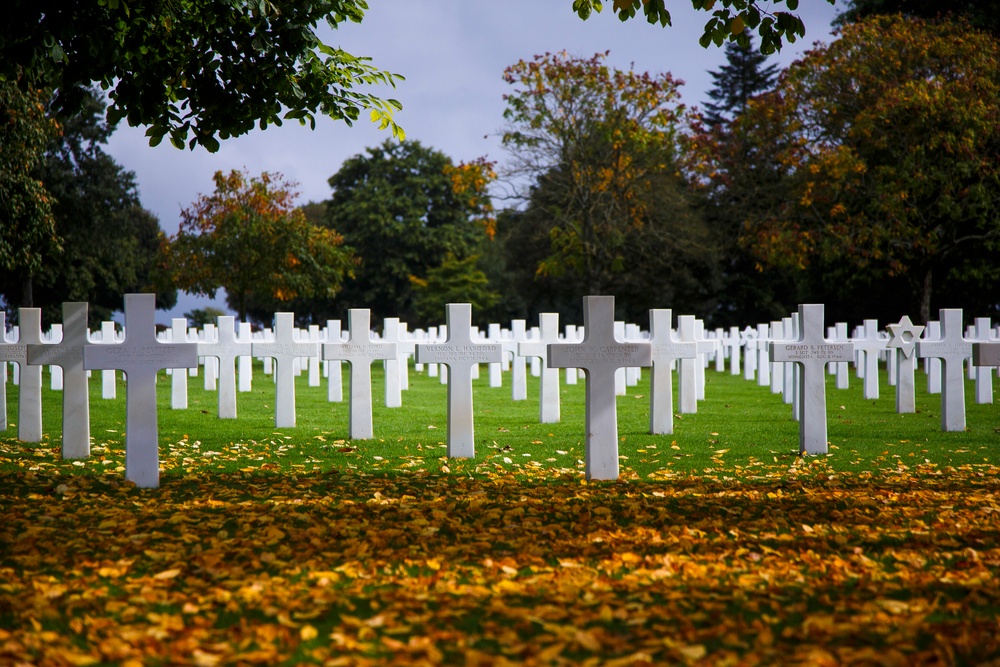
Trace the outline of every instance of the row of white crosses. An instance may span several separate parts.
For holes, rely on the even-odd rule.
[[[732,373],[739,374],[739,349],[745,347],[747,363],[760,369],[760,379],[790,376],[783,388],[792,398],[800,424],[800,451],[807,453],[826,452],[825,366],[853,361],[856,345],[872,358],[879,348],[858,346],[857,342],[873,336],[869,326],[853,343],[824,339],[823,305],[803,305],[795,317],[767,335],[766,326],[717,336],[715,341],[701,337],[694,316],[679,316],[676,339],[670,330],[671,311],[652,310],[649,340],[620,341],[616,329],[613,297],[586,297],[583,340],[559,342],[557,316],[541,314],[539,341],[516,340],[482,343],[474,338],[469,304],[448,304],[446,341],[416,344],[416,363],[446,366],[448,378],[448,454],[457,457],[474,457],[472,376],[479,364],[501,364],[505,351],[516,350],[514,372],[526,357],[542,357],[540,420],[559,421],[558,369],[581,369],[586,377],[586,462],[588,478],[611,479],[618,477],[616,397],[622,369],[651,366],[650,433],[671,433],[673,409],[671,364],[678,363],[680,413],[696,412],[699,393],[704,391],[704,360],[714,351],[718,369],[728,347]],[[277,313],[272,338],[251,343],[236,340],[233,318],[219,319],[219,342],[156,341],[153,295],[126,295],[125,305],[127,333],[123,344],[94,346],[87,341],[86,304],[64,304],[63,341],[58,345],[42,343],[39,311],[22,308],[19,342],[0,344],[0,361],[14,361],[22,368],[19,413],[19,439],[36,442],[41,436],[40,390],[42,365],[61,365],[65,376],[63,457],[74,458],[89,455],[89,425],[85,370],[121,370],[128,376],[126,439],[126,477],[140,486],[158,486],[158,464],[155,379],[159,370],[194,368],[199,356],[218,358],[224,386],[232,386],[235,360],[248,354],[274,361],[276,427],[295,426],[294,363],[299,358],[318,358],[351,364],[350,438],[372,438],[371,363],[379,359],[399,363],[402,340],[398,321],[387,320],[384,342],[371,340],[368,309],[350,310],[348,341],[340,340],[339,325],[325,343],[296,338],[292,313]],[[974,348],[961,334],[961,311],[942,311],[942,340],[918,340],[921,330],[906,319],[890,328],[891,338],[881,346],[900,350],[897,372],[897,405],[912,383],[913,356],[941,359],[944,366],[942,423],[944,430],[964,430],[964,394],[960,366]],[[1000,344],[976,343],[975,364],[1000,367]],[[224,411],[220,392],[220,417],[235,416],[235,395],[226,399],[233,412]],[[800,373],[787,373],[793,363]]]

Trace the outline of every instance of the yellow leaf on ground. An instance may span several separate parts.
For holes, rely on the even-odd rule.
[[[171,579],[177,577],[181,573],[180,569],[173,568],[166,570],[162,571],[153,576],[154,579],[163,580]]]

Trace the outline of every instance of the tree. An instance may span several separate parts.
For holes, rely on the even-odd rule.
[[[20,81],[24,87],[57,90],[55,107],[62,115],[75,113],[93,83],[110,92],[107,119],[112,125],[125,118],[131,126],[147,126],[152,146],[168,135],[176,147],[200,145],[215,152],[220,140],[291,119],[314,124],[317,113],[352,124],[367,109],[374,120],[398,133],[392,114],[401,104],[356,90],[360,86],[392,84],[401,77],[372,67],[368,58],[359,58],[321,42],[315,30],[322,19],[334,28],[347,21],[360,22],[367,7],[365,0],[318,0],[314,2],[292,2],[276,0],[217,2],[213,0],[115,0],[69,3],[58,0],[11,0],[5,5],[3,26],[0,30],[0,80]]]
[[[39,269],[45,254],[58,248],[51,197],[34,171],[42,159],[47,145],[58,132],[58,124],[45,113],[45,93],[38,90],[21,91],[13,82],[0,81],[0,223],[0,270],[29,276]],[[30,283],[23,300],[31,304]]]
[[[410,276],[413,289],[413,307],[419,321],[430,322],[441,321],[447,303],[470,303],[477,321],[484,322],[482,315],[498,302],[500,295],[489,288],[489,281],[486,275],[478,266],[479,255],[471,255],[463,259],[458,259],[452,254],[448,254],[439,266],[429,269],[425,278]]]
[[[915,18],[936,19],[947,17],[966,19],[973,28],[990,32],[995,36],[1000,34],[1000,0],[978,0],[974,2],[950,0],[846,0],[843,11],[836,16],[834,25],[843,25],[872,16],[899,14]]]
[[[338,308],[367,307],[384,316],[397,316],[416,324],[418,316],[414,303],[412,276],[426,280],[430,271],[441,266],[450,255],[458,262],[478,253],[491,237],[494,224],[488,186],[493,176],[491,164],[481,161],[454,165],[448,157],[415,141],[387,142],[346,160],[338,172],[328,180],[334,194],[326,203],[327,224],[343,234],[345,242],[361,259],[354,278],[346,283],[336,302]]]
[[[695,10],[712,11],[712,18],[706,23],[699,43],[706,48],[711,44],[721,46],[727,39],[745,47],[749,46],[750,30],[756,30],[761,39],[761,53],[768,55],[780,49],[784,42],[792,43],[805,35],[805,25],[797,15],[790,13],[798,8],[799,0],[784,0],[789,12],[769,11],[773,3],[767,3],[764,8],[755,0],[691,0]],[[671,17],[664,0],[613,0],[613,12],[623,21],[634,19],[641,12],[649,24],[671,25]],[[603,8],[603,0],[573,0],[573,9],[585,21],[595,11],[600,12]],[[825,0],[831,4],[836,0]],[[783,1],[777,0],[775,5]]]
[[[53,231],[58,246],[50,248],[36,266],[25,266],[0,274],[0,290],[9,309],[32,305],[43,309],[45,321],[60,321],[62,301],[88,301],[91,324],[96,324],[121,308],[121,297],[126,292],[151,291],[157,292],[157,306],[170,309],[176,302],[176,291],[165,280],[159,265],[163,236],[157,219],[141,206],[133,173],[124,169],[102,150],[113,130],[101,120],[105,107],[93,91],[76,115],[60,119],[61,132],[37,153],[40,159],[30,176],[43,184],[54,224]]]
[[[797,303],[796,282],[784,271],[757,272],[755,257],[739,242],[745,217],[766,202],[780,201],[783,170],[771,161],[770,147],[764,142],[756,142],[738,129],[738,119],[746,112],[749,102],[773,88],[777,67],[764,65],[766,57],[730,42],[726,48],[727,64],[711,74],[714,84],[707,96],[716,102],[705,104],[706,113],[692,119],[691,128],[683,137],[682,159],[691,180],[701,214],[719,245],[721,283],[717,306],[709,319],[712,326],[731,326],[780,318],[792,310]],[[773,136],[767,140],[780,143],[785,138]]]
[[[677,139],[686,111],[679,103],[678,83],[668,74],[651,75],[610,69],[603,63],[606,53],[582,60],[563,53],[538,56],[531,62],[521,61],[505,71],[505,80],[517,88],[506,98],[504,144],[513,155],[507,173],[512,182],[529,184],[513,193],[527,204],[525,211],[531,227],[542,225],[548,252],[535,269],[541,276],[570,276],[577,297],[588,294],[616,293],[621,297],[630,278],[653,269],[643,258],[684,271],[695,258],[712,252],[701,221],[691,214],[677,163]],[[636,290],[634,307],[651,299],[649,286]]]
[[[932,312],[935,291],[958,281],[979,291],[996,287],[996,278],[982,269],[997,260],[1000,243],[1000,43],[962,22],[936,22],[897,16],[879,17],[842,27],[833,44],[813,50],[786,71],[774,96],[751,105],[739,124],[749,136],[788,138],[768,147],[774,161],[786,169],[788,195],[757,212],[748,222],[744,238],[764,266],[839,265],[842,275],[863,276],[874,290],[901,279],[909,284],[910,303],[893,294],[895,301],[916,311],[925,322]]]
[[[256,317],[262,319],[295,298],[333,298],[354,268],[355,259],[342,245],[343,238],[333,230],[309,224],[300,209],[294,207],[294,185],[283,180],[280,174],[263,173],[260,177],[250,177],[247,173],[234,170],[227,174],[215,173],[215,194],[200,196],[192,206],[182,211],[179,232],[171,239],[167,252],[177,288],[214,298],[217,289],[225,287],[229,306],[244,320],[251,305],[257,306]]]
[[[718,70],[709,72],[713,80],[713,87],[706,93],[712,101],[705,104],[704,122],[710,127],[729,121],[746,110],[748,101],[773,87],[777,74],[777,65],[764,66],[768,57],[753,50],[751,39],[749,46],[744,47],[734,42],[728,43],[725,48],[727,63]]]
[[[226,315],[225,311],[210,306],[202,309],[197,309],[184,313],[184,316],[187,320],[189,327],[200,329],[204,329],[206,324],[216,325],[218,317]]]

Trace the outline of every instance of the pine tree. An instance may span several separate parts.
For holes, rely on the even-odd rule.
[[[712,127],[728,122],[745,110],[749,99],[770,89],[774,84],[777,74],[777,65],[764,66],[767,57],[754,48],[752,40],[746,47],[741,47],[735,42],[729,42],[726,46],[727,63],[718,70],[709,72],[714,82],[713,88],[707,93],[712,102],[707,102],[704,106],[705,110],[704,119],[708,127]]]

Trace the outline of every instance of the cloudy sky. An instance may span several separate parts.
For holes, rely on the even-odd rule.
[[[383,95],[401,100],[404,108],[396,117],[408,138],[445,153],[457,162],[485,156],[502,164],[507,159],[497,136],[503,122],[504,96],[510,86],[502,81],[503,68],[541,53],[563,51],[582,58],[609,50],[608,64],[623,69],[653,72],[668,71],[686,83],[681,89],[684,104],[701,106],[712,83],[709,73],[726,62],[722,48],[702,49],[697,43],[709,14],[692,10],[687,2],[672,2],[673,27],[660,28],[638,20],[622,23],[610,13],[610,1],[603,13],[582,22],[572,10],[572,0],[506,0],[502,2],[460,2],[440,0],[370,0],[370,9],[363,22],[323,33],[327,42],[358,56],[370,56],[375,66],[406,77]],[[344,160],[391,137],[364,119],[352,127],[320,116],[315,131],[292,122],[225,142],[218,153],[174,149],[167,141],[155,148],[149,147],[142,128],[120,127],[110,140],[109,152],[119,163],[136,174],[143,205],[155,213],[167,234],[176,233],[180,210],[211,190],[213,172],[245,168],[252,174],[279,172],[298,184],[301,204],[330,197],[327,179],[339,169]],[[782,67],[792,62],[815,42],[830,40],[830,23],[838,9],[824,0],[805,0],[798,9],[807,27],[806,39],[785,47],[774,59]],[[222,302],[183,295],[174,311],[157,315],[161,323],[206,304],[224,308]]]

